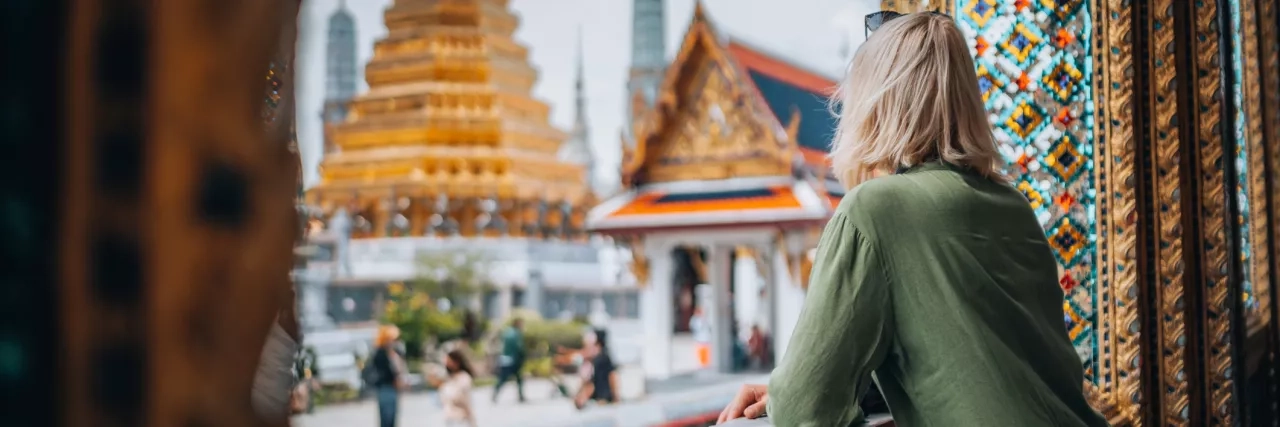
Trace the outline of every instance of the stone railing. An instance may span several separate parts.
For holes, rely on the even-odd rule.
[[[774,427],[768,417],[753,419],[736,419],[723,424],[717,426],[732,427]],[[892,418],[885,415],[870,415],[862,425],[864,427],[893,427],[894,425]]]
[[[733,427],[772,427],[773,425],[766,416],[765,418],[750,419],[740,418],[722,424],[718,424],[718,426]]]

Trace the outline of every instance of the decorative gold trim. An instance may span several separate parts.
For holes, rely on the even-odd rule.
[[[646,109],[640,117],[633,118],[634,147],[628,150],[628,155],[621,168],[624,186],[632,185],[633,177],[643,165],[647,157],[646,149],[650,138],[661,137],[661,131],[666,124],[667,116],[673,113],[675,98],[675,84],[686,65],[694,56],[694,51],[719,45],[701,2],[696,2],[693,17],[676,56],[668,65],[659,89],[659,95],[652,107]]]
[[[1260,70],[1272,70],[1261,74],[1263,88],[1280,88],[1280,75],[1274,71],[1280,69],[1280,36],[1276,25],[1258,25],[1259,35],[1258,58]],[[1257,90],[1262,95],[1263,109],[1258,121],[1263,128],[1263,137],[1273,140],[1280,136],[1280,91],[1272,90]],[[1271,179],[1264,178],[1265,191],[1270,191],[1272,203],[1280,201],[1280,186],[1273,180],[1280,172],[1280,149],[1271,144],[1269,153],[1259,153],[1266,156]],[[1276,19],[1276,0],[1257,0],[1258,14],[1256,23],[1274,23]],[[1259,292],[1259,310],[1269,322],[1274,311],[1280,309],[1272,298],[1273,288],[1264,295]],[[1268,220],[1273,226],[1273,234],[1269,240],[1273,242],[1280,242],[1280,216],[1280,206],[1273,205],[1268,207]],[[1280,257],[1271,255],[1269,267],[1271,272],[1280,272]],[[1279,323],[1272,328],[1280,329]],[[1270,281],[1265,284],[1270,287]],[[1264,305],[1269,309],[1263,310]]]
[[[770,130],[776,119],[758,97],[746,101],[747,96],[757,97],[745,71],[735,62],[700,2],[695,5],[694,15],[676,56],[664,73],[655,106],[633,105],[633,111],[643,110],[642,114],[633,118],[634,147],[625,147],[622,169],[623,186],[634,185],[636,176],[643,176],[647,182],[661,182],[679,180],[717,179],[738,176],[785,175],[790,172],[794,144],[785,144]],[[715,147],[696,147],[700,144],[674,146],[691,160],[675,165],[665,164],[660,166],[650,163],[655,158],[671,154],[672,145],[689,134],[688,129],[681,129],[688,111],[706,114],[709,107],[683,104],[704,101],[729,108],[721,108],[730,133],[716,138],[709,137],[696,139],[700,142],[715,141]],[[744,142],[765,150],[765,154],[746,160],[722,161],[723,155],[698,150],[725,149],[723,143],[740,147]],[[707,136],[713,133],[695,129],[695,135]]]
[[[1246,161],[1248,174],[1245,179],[1249,204],[1249,228],[1247,232],[1250,245],[1249,278],[1257,304],[1256,309],[1246,313],[1248,325],[1269,322],[1270,296],[1270,266],[1268,262],[1271,258],[1267,237],[1268,224],[1266,196],[1266,160],[1263,133],[1262,101],[1263,95],[1259,71],[1258,26],[1257,11],[1251,2],[1246,1],[1241,3],[1241,38],[1242,78],[1241,87],[1244,99],[1243,109],[1239,113],[1244,114],[1245,120],[1244,140],[1236,142],[1247,149]]]
[[[1201,234],[1198,238],[1201,252],[1201,278],[1197,281],[1203,284],[1205,339],[1206,347],[1202,350],[1205,360],[1205,394],[1209,404],[1206,410],[1211,425],[1233,425],[1233,406],[1231,402],[1233,386],[1232,371],[1231,304],[1229,288],[1230,254],[1226,230],[1227,187],[1222,162],[1234,160],[1234,156],[1225,160],[1222,147],[1223,123],[1223,107],[1229,102],[1222,91],[1221,42],[1218,30],[1220,12],[1213,1],[1193,2],[1193,9],[1196,36],[1193,42],[1194,61],[1197,75],[1193,80],[1195,85],[1196,136],[1194,145],[1199,151],[1199,172],[1197,179],[1200,183],[1199,217]],[[1234,183],[1229,187],[1234,191]]]
[[[1132,119],[1134,99],[1133,80],[1132,8],[1129,2],[1109,1],[1094,8],[1094,18],[1103,44],[1114,49],[1098,49],[1094,54],[1104,71],[1094,83],[1096,97],[1106,103],[1104,116],[1095,120],[1096,135],[1105,135],[1105,144],[1095,151],[1095,181],[1098,186],[1098,210],[1099,248],[1107,253],[1099,259],[1098,292],[1112,298],[1099,298],[1107,307],[1098,307],[1099,321],[1100,356],[1108,359],[1099,364],[1098,377],[1103,380],[1102,387],[1086,384],[1094,406],[1104,412],[1114,425],[1140,426],[1142,360],[1140,340],[1142,332],[1139,317],[1139,271],[1137,262],[1138,236],[1136,140]]]
[[[1179,162],[1179,147],[1182,139],[1176,121],[1178,103],[1175,79],[1176,75],[1173,0],[1153,0],[1149,24],[1151,31],[1150,55],[1151,83],[1153,158],[1154,168],[1153,185],[1155,204],[1156,251],[1152,260],[1155,267],[1157,303],[1154,308],[1158,321],[1157,343],[1161,357],[1147,362],[1159,364],[1159,389],[1164,393],[1158,411],[1161,425],[1183,425],[1188,422],[1189,401],[1187,376],[1184,370],[1186,363],[1186,338],[1184,311],[1184,270],[1182,240],[1182,214],[1179,190],[1181,170]]]
[[[637,287],[641,289],[648,287],[649,283],[649,263],[645,251],[643,238],[637,237],[631,237],[626,243],[631,252],[632,259],[629,267],[636,280]]]
[[[952,0],[905,0],[900,2],[896,0],[881,0],[881,10],[890,10],[902,13],[910,13],[934,11],[950,14],[952,7]]]

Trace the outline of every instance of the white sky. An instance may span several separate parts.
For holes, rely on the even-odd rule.
[[[615,169],[620,157],[619,134],[624,124],[626,75],[630,59],[631,0],[511,0],[511,6],[522,22],[515,35],[518,42],[530,48],[530,61],[540,74],[533,95],[552,106],[552,124],[569,130],[573,116],[573,87],[578,46],[578,27],[582,27],[589,123],[593,147],[604,169]],[[843,67],[841,50],[847,37],[857,44],[862,34],[862,16],[879,9],[880,0],[703,0],[709,16],[722,32],[826,75],[836,76]],[[322,138],[320,115],[325,91],[324,60],[328,18],[340,0],[306,0],[300,15],[300,34],[295,67],[297,71],[298,134],[309,186],[315,179]],[[368,90],[363,79],[364,64],[370,60],[374,41],[386,35],[382,12],[393,0],[346,0],[347,6],[356,18],[360,91]],[[667,0],[667,57],[672,57],[681,40],[694,10],[694,0]]]

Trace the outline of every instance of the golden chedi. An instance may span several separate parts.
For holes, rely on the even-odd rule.
[[[388,35],[375,43],[374,54],[365,71],[369,91],[351,101],[346,119],[330,128],[333,147],[321,163],[320,182],[307,193],[309,203],[331,213],[342,207],[351,217],[352,237],[413,236],[514,237],[584,239],[582,221],[591,198],[583,166],[559,161],[556,155],[567,135],[549,124],[549,106],[530,95],[538,73],[527,63],[528,49],[512,39],[520,20],[507,9],[507,0],[398,0],[384,12]]]

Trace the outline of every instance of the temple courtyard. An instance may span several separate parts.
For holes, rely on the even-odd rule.
[[[492,386],[474,389],[472,398],[478,427],[642,427],[714,413],[725,405],[742,384],[763,382],[768,378],[761,374],[726,375],[707,373],[695,373],[650,383],[648,396],[611,406],[592,407],[579,411],[574,408],[570,399],[559,396],[549,380],[530,380],[525,383],[526,404],[517,403],[515,388],[510,385],[504,387],[497,404],[491,403]],[[294,416],[292,425],[300,427],[356,427],[377,425],[377,405],[373,399],[358,402],[328,405],[316,408],[315,413]],[[401,399],[398,426],[444,426],[442,410],[434,392],[406,394]]]

